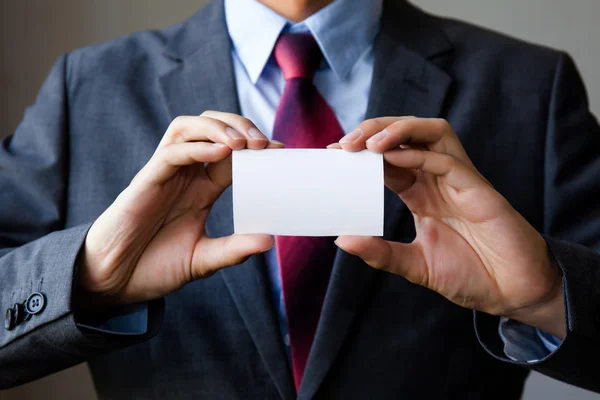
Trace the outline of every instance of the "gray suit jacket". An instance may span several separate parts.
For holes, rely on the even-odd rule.
[[[47,296],[44,310],[11,330],[0,329],[0,388],[10,388],[88,359],[100,399],[290,399],[296,396],[266,282],[265,267],[261,256],[188,285],[178,292],[149,305],[149,332],[144,335],[121,336],[82,331],[76,324],[71,303],[77,272],[77,256],[91,222],[106,209],[153,153],[170,120],[181,114],[196,115],[208,109],[239,113],[222,1],[216,0],[186,22],[164,30],[142,32],[62,56],[54,66],[37,99],[12,137],[0,143],[0,306],[3,311],[38,291]],[[600,257],[584,247],[600,248],[600,128],[588,109],[585,90],[574,64],[566,54],[524,43],[459,22],[430,16],[402,1],[385,1],[382,28],[375,45],[376,60],[368,116],[405,115],[446,118],[451,122],[476,166],[539,231],[543,232],[564,273],[569,334],[559,351],[533,367],[562,380],[598,390],[600,385],[583,361],[597,362],[600,345]],[[457,307],[436,294],[396,276],[371,269],[355,257],[338,252],[316,339],[298,397],[304,399],[403,398],[518,399],[528,370],[507,361],[503,355],[496,317],[477,313],[475,330],[471,311]],[[385,193],[385,238],[408,242],[415,236],[411,215],[394,194]],[[214,206],[206,226],[210,235],[220,236],[232,233],[231,193],[227,190]]]

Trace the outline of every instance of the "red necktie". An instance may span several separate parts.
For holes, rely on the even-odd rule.
[[[275,45],[274,56],[283,73],[286,84],[276,112],[273,134],[273,138],[284,143],[287,148],[324,148],[329,144],[339,141],[343,136],[343,131],[334,113],[312,82],[314,73],[322,58],[321,51],[311,34],[283,34]],[[290,341],[292,367],[296,389],[299,389],[319,319],[332,268],[336,250],[333,237],[312,237],[278,236],[275,239]]]

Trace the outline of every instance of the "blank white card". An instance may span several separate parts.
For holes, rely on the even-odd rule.
[[[384,202],[383,155],[365,151],[352,153],[341,150],[311,149],[269,149],[265,150],[242,150],[233,152],[233,203],[234,229],[236,233],[265,233],[275,235],[316,236],[360,235],[369,236],[383,236]]]

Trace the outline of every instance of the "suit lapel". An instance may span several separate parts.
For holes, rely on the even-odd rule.
[[[207,110],[215,110],[229,112],[239,112],[239,106],[236,91],[235,80],[231,58],[231,46],[226,26],[222,1],[215,1],[210,3],[182,25],[177,33],[166,46],[165,53],[173,61],[172,67],[160,76],[159,82],[165,104],[172,118],[180,115],[198,115]]]
[[[226,26],[222,0],[217,0],[210,3],[183,25],[166,48],[165,54],[172,60],[172,66],[158,79],[165,104],[172,118],[181,115],[198,115],[207,110],[215,110],[236,113],[240,113],[231,58],[231,45]],[[219,273],[225,282],[267,369],[283,399],[291,399],[295,397],[293,381],[282,342],[273,305],[269,295],[263,257],[252,257],[242,265],[221,270]],[[207,233],[212,237],[219,237],[233,234],[233,224],[231,187],[215,202],[206,224]]]
[[[367,118],[383,116],[401,116],[438,117],[442,111],[447,92],[452,81],[448,75],[434,64],[433,59],[445,57],[451,48],[447,40],[427,15],[407,3],[388,0],[384,5],[380,34],[375,43],[375,62]],[[378,274],[358,258],[338,250],[321,316],[299,393],[301,399],[312,399],[334,362],[351,327],[369,295]],[[397,227],[408,211],[398,197],[386,188],[385,199],[385,221],[384,238],[389,240],[398,236]]]

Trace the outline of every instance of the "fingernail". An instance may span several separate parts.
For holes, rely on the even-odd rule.
[[[362,134],[362,130],[360,129],[355,129],[355,130],[343,137],[340,141],[340,143],[349,143],[354,141],[358,139]]]
[[[258,140],[267,140],[265,136],[256,128],[254,127],[252,127],[248,129],[248,133],[251,138]]]
[[[243,139],[244,137],[243,135],[232,128],[230,127],[229,127],[225,129],[225,132],[230,138],[235,139]]]
[[[385,139],[388,134],[388,130],[384,129],[370,138],[365,142],[370,143],[377,143]]]
[[[223,148],[221,147],[226,147],[226,145],[222,143],[212,143],[213,146]]]
[[[270,142],[274,144],[280,145],[284,145],[285,144],[281,142],[276,140],[271,140]]]

